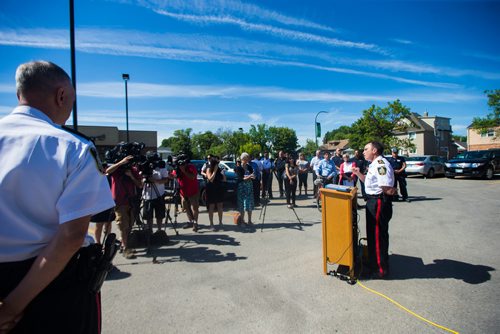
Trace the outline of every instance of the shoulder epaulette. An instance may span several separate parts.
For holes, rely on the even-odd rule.
[[[80,132],[70,127],[63,125],[61,128],[66,131],[76,135],[93,143],[93,139]]]

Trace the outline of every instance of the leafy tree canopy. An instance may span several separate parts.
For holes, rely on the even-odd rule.
[[[483,133],[487,131],[500,125],[500,89],[496,89],[494,90],[486,90],[485,93],[488,98],[488,105],[492,111],[487,116],[483,118],[479,117],[474,117],[471,127],[480,133]],[[497,130],[497,136],[500,135],[498,132]]]

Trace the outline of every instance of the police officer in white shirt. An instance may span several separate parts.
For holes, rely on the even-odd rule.
[[[354,167],[353,171],[365,185],[365,190],[368,198],[366,206],[366,228],[370,266],[370,273],[373,278],[384,278],[388,274],[389,268],[389,256],[388,252],[389,240],[388,227],[389,229],[389,222],[392,216],[392,197],[396,190],[393,186],[394,182],[394,173],[390,164],[383,156],[383,144],[374,141],[366,144],[363,154],[366,160],[371,161],[367,174],[365,175],[360,172],[359,167]]]
[[[0,204],[0,333],[12,329],[17,333],[98,333],[100,326],[100,314],[99,295],[93,294],[88,290],[88,281],[82,281],[78,269],[83,254],[87,248],[81,248],[86,236],[91,215],[115,206],[108,184],[98,160],[95,148],[90,141],[61,127],[69,118],[75,98],[75,92],[65,71],[53,63],[42,61],[21,64],[16,71],[16,86],[19,106],[0,121]]]

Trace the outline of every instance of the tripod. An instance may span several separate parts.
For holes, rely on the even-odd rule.
[[[178,210],[180,202],[180,196],[178,184],[176,180],[171,180],[172,186],[166,190],[166,201],[168,204],[166,212],[166,225],[169,220],[177,236],[179,234],[176,228],[177,224]],[[174,204],[174,220],[172,220],[170,213],[172,204]]]
[[[154,182],[146,180],[144,183],[142,193],[141,191],[140,204],[138,210],[134,210],[137,224],[140,226],[142,232],[144,232],[145,237],[146,249],[146,253],[148,253],[150,249],[151,245],[152,225],[152,216],[151,219],[151,223],[148,222],[147,227],[144,221],[144,217],[142,211],[146,202],[151,201],[145,198],[144,199],[144,194],[149,192],[149,198],[153,197],[152,192],[153,190],[156,196],[155,199],[161,199],[161,205],[165,205],[165,200],[162,194],[159,193],[157,186]],[[178,230],[177,232],[176,227],[172,221],[170,214],[166,212],[165,215],[166,217],[165,226],[167,226],[169,219],[171,223],[176,234],[178,236]],[[177,217],[177,212],[175,212],[175,216]]]
[[[262,216],[261,228],[261,232],[263,232],[263,229],[265,221],[265,217],[267,209],[268,203],[270,202],[269,195],[271,189],[267,189],[269,190],[265,192],[264,200],[264,204],[259,216],[259,218],[260,220]],[[295,215],[298,221],[300,226],[302,226],[302,223],[299,217],[296,212],[294,207],[292,206],[291,208]],[[269,178],[271,178],[273,174],[271,172],[269,175]],[[268,185],[270,185],[270,182],[268,182]]]

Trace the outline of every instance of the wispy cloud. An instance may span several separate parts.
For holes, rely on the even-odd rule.
[[[209,36],[164,34],[155,34],[125,30],[85,29],[80,29],[77,35],[77,49],[83,52],[113,55],[168,59],[195,62],[213,62],[237,64],[257,64],[275,66],[288,66],[377,78],[416,85],[431,87],[448,88],[461,88],[456,84],[412,79],[386,74],[317,64],[318,61],[335,60],[321,53],[308,52],[299,48],[284,46],[278,46],[267,43],[247,43],[243,40],[235,38],[222,39]],[[23,30],[6,30],[0,31],[0,45],[11,45],[31,47],[68,49],[70,45],[65,32],[61,30],[35,29],[25,29]],[[353,64],[361,66],[375,66],[394,69],[398,66],[390,63],[352,60]],[[402,68],[412,69],[411,65],[402,64]],[[303,59],[302,61],[294,60],[294,57]],[[340,58],[338,62],[346,62]]]
[[[251,120],[255,122],[261,121],[263,118],[261,114],[252,113],[248,115]]]
[[[270,22],[281,25],[335,32],[333,28],[304,19],[289,16],[252,4],[244,3],[240,1],[229,0],[207,1],[200,0],[196,1],[183,1],[176,0],[172,1],[154,0],[143,0],[134,2],[140,6],[156,10],[170,11],[173,13],[182,14],[191,13],[192,15],[212,17],[212,18],[243,17],[249,20]],[[203,20],[197,20],[199,23]],[[212,22],[210,19],[207,23]]]
[[[161,10],[156,10],[157,13],[177,19],[192,22],[233,24],[238,26],[245,30],[266,33],[273,36],[294,41],[318,43],[324,45],[332,47],[355,48],[387,55],[387,51],[384,50],[376,45],[372,44],[342,40],[337,38],[332,38],[310,33],[293,30],[262,24],[258,24],[247,22],[241,19],[229,17],[209,16],[202,16],[183,14],[177,14]]]
[[[394,39],[390,39],[394,42],[405,45],[409,45],[413,44],[413,42],[409,40],[396,38],[392,38]]]
[[[454,93],[434,91],[430,91],[426,93],[397,93],[381,95],[371,94],[360,94],[340,92],[301,90],[297,90],[268,86],[255,87],[247,86],[177,85],[130,82],[128,91],[129,97],[138,98],[219,98],[226,99],[249,98],[260,98],[273,100],[292,101],[350,102],[387,102],[397,99],[414,102],[419,101],[451,103],[483,99],[483,96],[465,92],[458,92]],[[123,82],[96,82],[94,83],[80,83],[78,87],[78,94],[82,96],[100,98],[123,98]],[[253,115],[251,117],[255,118],[259,115]]]
[[[466,53],[466,55],[476,58],[481,59],[498,62],[500,62],[500,55],[494,55],[483,53],[473,52],[469,52],[471,53]]]

